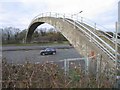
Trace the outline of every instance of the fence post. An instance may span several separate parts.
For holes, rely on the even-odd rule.
[[[116,29],[115,42],[115,61],[116,71],[115,75],[116,74],[115,76],[116,80],[115,80],[117,84],[117,78],[118,66],[118,56],[117,55],[118,51],[118,47],[117,42],[118,42],[117,38],[118,34],[118,22],[116,22]]]
[[[63,21],[65,21],[65,14],[63,14]]]
[[[98,54],[96,59],[97,63],[96,72],[96,78],[97,84],[97,88],[99,88],[99,71],[100,61],[99,54]]]
[[[41,15],[43,18],[43,13]]]
[[[81,23],[83,23],[83,17],[81,17]]]
[[[64,72],[66,77],[67,68],[67,64],[66,66],[67,62],[66,64],[67,60],[65,58],[64,63]]]
[[[76,27],[75,18],[74,21],[74,30]]]
[[[85,71],[86,75],[88,75],[88,71],[89,63],[89,58],[88,56],[85,60]]]
[[[93,31],[95,35],[96,33],[96,23],[94,23],[94,30]],[[95,39],[95,36],[93,36],[93,39]]]
[[[58,15],[56,12],[56,19]]]
[[[50,13],[50,18],[51,16],[51,11]]]
[[[2,81],[1,83],[2,79],[2,43],[0,45],[0,89],[2,90]],[[0,38],[2,38],[2,31],[0,31]],[[1,43],[2,41],[3,40],[0,40]]]
[[[88,57],[86,57],[85,60],[85,75],[89,74],[88,73]]]
[[[64,62],[64,68],[65,76],[68,74],[69,70],[69,60],[65,59]]]
[[[92,36],[90,31],[90,42],[92,42]]]
[[[99,67],[100,65],[99,70],[99,87],[101,83],[101,81],[102,77],[101,79],[102,71],[101,73],[102,63],[102,55],[100,53],[100,62]]]
[[[67,60],[67,72],[69,75],[69,60]]]
[[[96,22],[94,25],[94,34],[96,31]]]
[[[86,57],[85,60],[85,75],[86,87],[89,87],[86,85],[89,85],[88,74],[89,61],[89,57]]]

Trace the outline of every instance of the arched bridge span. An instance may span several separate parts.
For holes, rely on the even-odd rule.
[[[32,35],[36,28],[40,25],[44,23],[47,23],[52,25],[53,26],[62,33],[64,37],[65,36],[68,40],[76,49],[79,53],[80,54],[87,57],[92,53],[90,52],[94,52],[96,56],[97,54],[98,56],[98,54],[102,56],[102,58],[105,62],[109,62],[110,64],[110,65],[114,67],[115,54],[113,53],[115,53],[115,49],[104,41],[104,40],[100,38],[98,34],[95,33],[97,32],[94,32],[93,28],[92,28],[89,26],[85,24],[81,21],[81,22],[73,20],[73,19],[66,18],[64,15],[61,17],[60,17],[56,15],[57,16],[52,16],[51,14],[47,16],[44,16],[42,13],[42,16],[38,16],[33,19],[28,28],[28,31],[26,37],[26,42],[29,43],[31,41]]]

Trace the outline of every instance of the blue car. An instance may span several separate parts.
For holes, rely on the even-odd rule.
[[[53,48],[47,48],[45,49],[40,51],[40,55],[51,55],[56,54],[56,50]]]

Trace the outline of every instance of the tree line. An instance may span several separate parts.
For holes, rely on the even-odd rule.
[[[32,37],[32,41],[30,42],[35,43],[39,43],[54,42],[58,42],[67,41],[67,40],[61,33],[57,31],[53,28],[48,28],[50,29],[44,28],[39,28],[41,29],[36,29],[33,34]],[[25,39],[27,31],[27,29],[21,30],[18,28],[11,27],[7,27],[5,28],[1,28],[2,32],[2,43],[5,44],[12,44],[25,43]]]

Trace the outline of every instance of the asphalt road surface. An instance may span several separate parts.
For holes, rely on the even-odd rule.
[[[57,53],[54,55],[46,55],[44,56],[40,55],[40,49],[36,50],[15,50],[11,51],[10,49],[10,51],[6,49],[5,52],[3,49],[2,53],[2,57],[4,61],[5,60],[10,63],[21,64],[26,63],[24,62],[28,61],[32,63],[40,62],[51,61],[56,61],[72,58],[79,58],[81,57],[78,53],[74,48],[71,48],[67,49],[56,49]]]

